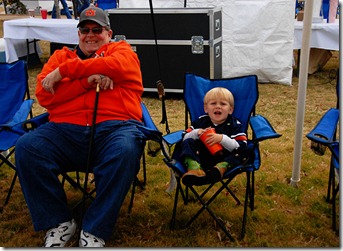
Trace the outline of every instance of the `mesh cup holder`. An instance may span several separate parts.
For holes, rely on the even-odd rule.
[[[327,146],[323,145],[323,144],[312,141],[311,142],[311,150],[316,154],[321,156],[324,155],[327,148]],[[327,140],[327,138],[320,135],[315,135],[319,138],[321,138]]]

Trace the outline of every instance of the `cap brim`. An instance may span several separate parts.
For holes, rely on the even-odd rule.
[[[82,25],[80,24],[86,23],[84,22],[90,21],[94,22],[102,26],[108,26],[108,24],[106,23],[100,22],[100,21],[89,18],[90,19],[84,20],[83,21],[78,23],[77,28],[80,26]]]

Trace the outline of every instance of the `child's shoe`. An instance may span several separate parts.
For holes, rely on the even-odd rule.
[[[220,162],[215,166],[208,170],[206,174],[210,182],[213,184],[221,180],[222,180],[223,177],[225,173],[230,165],[226,162]]]
[[[190,170],[186,173],[183,175],[182,180],[183,184],[187,186],[189,186],[193,185],[200,186],[205,184],[208,183],[208,179],[204,171],[200,169],[196,169],[198,170]]]

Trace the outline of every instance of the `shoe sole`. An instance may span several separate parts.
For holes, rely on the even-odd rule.
[[[212,184],[220,181],[221,179],[222,181],[222,176],[220,170],[218,168],[214,167],[210,169],[206,174],[207,175],[209,180]]]
[[[182,180],[183,184],[187,186],[193,186],[191,185],[199,186],[203,185],[208,184],[209,181],[207,177],[205,176],[187,175],[182,178]]]

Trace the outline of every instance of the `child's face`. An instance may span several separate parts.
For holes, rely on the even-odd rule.
[[[223,99],[213,99],[203,106],[205,111],[209,116],[213,124],[220,124],[224,122],[227,119],[228,115],[233,113],[233,108],[229,103],[229,102]]]

